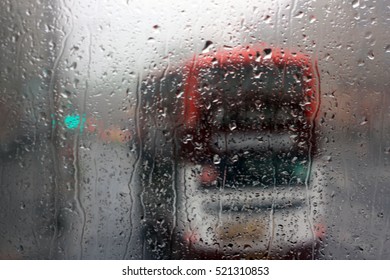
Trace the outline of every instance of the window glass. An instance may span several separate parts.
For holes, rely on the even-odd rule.
[[[373,259],[389,259],[390,176],[389,69],[389,9],[386,1],[288,1],[226,0],[204,1],[128,1],[82,0],[13,1],[3,0],[0,14],[0,259]]]

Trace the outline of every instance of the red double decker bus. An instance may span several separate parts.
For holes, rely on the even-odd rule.
[[[163,76],[149,81],[149,86],[153,85],[154,92],[144,104],[154,115],[154,139],[154,152],[159,149],[169,155],[160,157],[162,161],[170,161],[173,184],[167,186],[173,199],[170,227],[170,242],[179,244],[180,256],[191,258],[207,257],[216,258],[256,258],[315,257],[319,242],[324,233],[322,217],[324,203],[322,193],[325,180],[315,155],[318,148],[315,127],[320,97],[318,76],[310,57],[301,53],[260,45],[225,49],[196,56],[182,67],[168,69]],[[161,141],[157,135],[164,135],[168,140]]]

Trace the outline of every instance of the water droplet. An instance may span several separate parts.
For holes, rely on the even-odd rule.
[[[360,5],[360,1],[358,0],[353,0],[352,3],[352,7],[354,8],[358,8]]]
[[[271,16],[269,15],[267,15],[263,18],[264,22],[269,23],[271,22]]]
[[[374,54],[372,50],[371,49],[368,53],[367,57],[371,60],[374,60],[375,57]]]
[[[272,49],[268,48],[267,48],[263,50],[265,55],[264,58],[265,59],[270,59],[272,56]]]
[[[220,164],[221,160],[220,156],[217,154],[215,154],[213,158],[214,165],[215,164]]]
[[[202,53],[206,53],[210,51],[210,50],[213,46],[213,42],[208,40],[207,40],[204,47],[202,51]]]
[[[73,94],[68,90],[63,90],[65,91],[61,93],[61,96],[64,98],[68,98]]]
[[[18,252],[23,252],[24,251],[24,247],[21,245],[19,245],[19,247],[17,249]]]
[[[193,135],[192,134],[188,134],[184,137],[183,142],[184,144],[188,144],[187,143],[192,141],[193,139]]]
[[[77,88],[80,81],[79,79],[75,78],[73,81],[73,85],[76,89]]]
[[[229,122],[229,129],[232,131],[237,128],[237,126],[235,122],[231,122],[230,124]]]
[[[51,74],[51,70],[47,69],[45,69],[42,71],[42,75],[44,78],[48,78]]]
[[[79,47],[74,45],[70,50],[71,55],[72,54],[78,51],[79,51]]]
[[[176,98],[180,98],[179,99],[183,97],[184,93],[184,91],[178,91],[176,94]]]
[[[304,13],[301,11],[300,11],[293,17],[298,18],[303,18]]]
[[[366,39],[370,39],[372,36],[373,35],[372,32],[369,31],[365,33],[365,37]]]
[[[68,68],[68,69],[73,71],[74,70],[77,68],[77,62],[73,62]]]

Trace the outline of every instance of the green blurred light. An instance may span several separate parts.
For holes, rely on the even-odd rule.
[[[64,120],[64,122],[65,126],[69,129],[75,129],[79,126],[80,122],[80,116],[78,115],[67,115]]]

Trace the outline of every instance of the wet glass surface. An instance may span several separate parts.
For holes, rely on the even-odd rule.
[[[247,259],[258,258],[281,259],[389,259],[390,176],[389,171],[390,138],[388,86],[390,46],[388,41],[390,13],[386,1],[240,1],[181,1],[173,5],[155,1],[49,1],[1,1],[0,13],[0,259]]]

